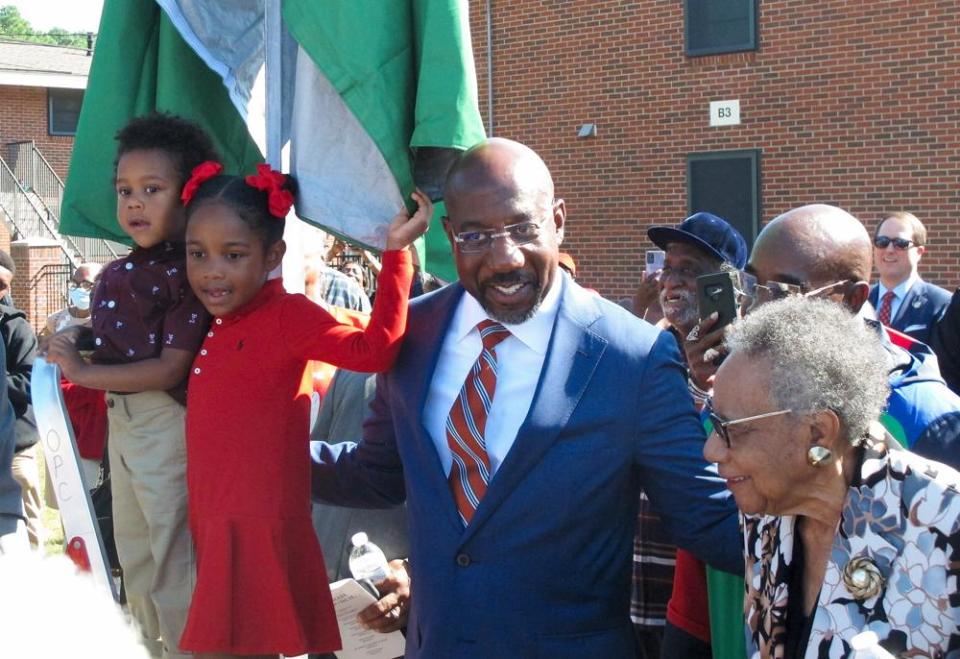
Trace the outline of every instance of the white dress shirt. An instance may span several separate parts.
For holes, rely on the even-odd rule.
[[[890,320],[893,321],[897,316],[898,311],[906,295],[914,284],[919,278],[918,273],[914,273],[891,290],[886,288],[882,282],[878,282],[877,312],[878,314],[882,306],[884,296],[889,290],[893,291],[895,295],[891,302]]]
[[[497,385],[486,424],[485,443],[489,459],[491,476],[495,473],[512,446],[531,405],[540,376],[559,305],[562,273],[557,269],[551,287],[534,316],[521,324],[503,324],[511,333],[495,349],[498,367]],[[477,325],[490,317],[476,299],[466,292],[461,298],[443,342],[422,415],[425,428],[434,442],[446,476],[451,472],[452,459],[445,428],[450,409],[457,398],[468,374],[481,353],[482,343]]]

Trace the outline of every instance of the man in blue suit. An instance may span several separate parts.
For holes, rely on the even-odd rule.
[[[374,506],[407,500],[413,596],[407,635],[407,657],[633,657],[634,648],[629,611],[632,543],[640,488],[644,488],[676,543],[726,570],[742,572],[743,562],[735,510],[723,483],[701,456],[704,435],[686,388],[685,374],[675,340],[613,304],[582,289],[557,268],[566,215],[545,164],[531,149],[509,140],[492,139],[464,153],[447,178],[445,224],[461,281],[411,302],[407,339],[393,368],[381,377],[360,444],[312,445],[314,495],[332,502]],[[469,409],[480,432],[478,469],[471,468],[462,448],[456,410]],[[460,404],[471,391],[488,391],[487,369],[494,370],[495,394],[480,404]],[[489,332],[509,332],[493,349],[486,345]]]
[[[918,265],[925,250],[927,232],[921,221],[910,212],[889,213],[878,226],[874,238],[874,260],[880,276],[879,282],[871,287],[868,300],[874,308],[881,323],[900,331],[924,343],[929,344],[933,325],[942,317],[950,301],[950,292],[924,281],[918,274]]]

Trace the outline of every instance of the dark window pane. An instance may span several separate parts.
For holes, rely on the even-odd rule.
[[[688,210],[690,214],[702,211],[710,212],[727,220],[739,231],[751,248],[758,230],[759,214],[759,151],[751,150],[702,154],[691,154],[688,158]]]
[[[83,90],[65,89],[48,89],[49,105],[49,132],[53,135],[75,135],[84,93]]]
[[[688,54],[702,54],[741,51],[755,49],[756,45],[755,25],[756,25],[755,0],[686,0],[686,46]]]

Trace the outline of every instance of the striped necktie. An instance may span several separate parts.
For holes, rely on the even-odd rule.
[[[496,388],[497,362],[495,347],[510,335],[509,331],[498,323],[486,319],[477,325],[483,344],[482,352],[468,374],[458,396],[451,409],[446,422],[446,436],[452,455],[452,464],[449,481],[460,516],[465,526],[469,523],[486,490],[490,477],[490,466],[485,444],[485,426]]]
[[[880,323],[884,325],[889,325],[891,320],[892,302],[896,295],[891,289],[884,294],[878,314],[877,318]]]

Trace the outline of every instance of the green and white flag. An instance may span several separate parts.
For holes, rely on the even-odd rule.
[[[131,117],[155,108],[172,111],[202,123],[223,153],[228,171],[251,170],[253,161],[261,158],[250,135],[262,144],[263,111],[280,113],[284,138],[290,136],[291,168],[301,187],[296,211],[304,219],[366,246],[382,249],[389,220],[408,199],[415,183],[435,198],[441,195],[443,174],[456,153],[484,139],[478,106],[466,0],[284,0],[281,7],[284,24],[282,107],[263,109],[264,0],[221,0],[215,3],[191,0],[107,0],[68,184],[68,204],[64,219],[67,233],[116,237],[111,185],[114,144],[108,138]],[[101,211],[81,213],[83,189],[94,183],[85,153],[96,147],[108,155],[110,168],[97,167],[107,186],[112,207],[105,223]],[[455,277],[446,239],[437,225],[428,232],[425,269],[447,279]],[[113,111],[101,114],[99,106],[108,105]]]
[[[116,145],[114,135],[132,118],[158,109],[184,116],[198,123],[211,135],[229,171],[250,170],[262,157],[218,74],[211,70],[186,43],[156,2],[149,0],[107,0],[104,4],[98,37],[73,150],[61,214],[61,232],[69,235],[99,237],[130,243],[116,221],[116,197],[113,186]]]

